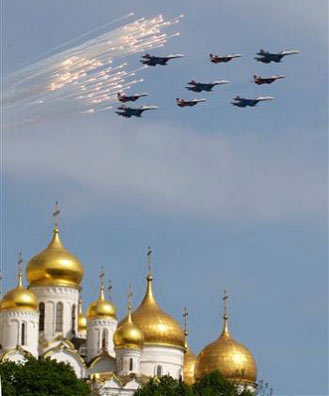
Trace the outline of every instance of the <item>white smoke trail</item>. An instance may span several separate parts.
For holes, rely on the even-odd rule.
[[[140,83],[142,79],[131,79],[146,66],[130,71],[126,71],[127,63],[120,63],[121,58],[165,45],[168,39],[178,35],[177,33],[167,35],[163,30],[178,23],[181,17],[170,20],[166,20],[160,15],[149,19],[141,18],[111,31],[103,33],[80,44],[28,65],[6,77],[3,82],[3,90],[2,103],[5,125],[22,124],[60,115],[66,113],[79,112],[88,114],[111,109],[110,103],[116,100],[116,93],[129,89],[133,85]],[[45,53],[51,52],[57,48],[61,48],[100,29],[96,28],[91,31],[50,50]]]

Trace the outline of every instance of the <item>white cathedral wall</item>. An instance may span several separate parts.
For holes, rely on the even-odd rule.
[[[142,352],[140,370],[141,368],[141,374],[152,376],[157,375],[157,367],[161,365],[162,375],[169,375],[176,379],[183,375],[184,350],[171,347],[150,345],[144,345],[144,348]]]
[[[36,295],[38,300],[38,304],[43,303],[45,304],[45,322],[44,331],[39,333],[48,341],[60,335],[69,339],[73,337],[73,331],[77,334],[78,303],[79,297],[79,290],[71,287],[57,286],[31,286],[30,288]],[[56,330],[56,306],[60,301],[63,305],[62,330]],[[75,322],[74,329],[72,329],[72,307],[75,306]]]
[[[2,350],[4,351],[14,349],[19,345],[25,350],[32,354],[33,356],[38,357],[38,341],[39,313],[31,311],[18,311],[9,310],[1,312],[1,318]],[[22,324],[25,324],[25,334],[24,341],[22,338]]]
[[[87,356],[89,361],[100,354],[103,350],[102,345],[102,335],[105,330],[106,333],[106,349],[110,355],[115,356],[113,340],[113,335],[117,327],[117,320],[113,318],[102,319],[100,318],[96,318],[94,319],[88,320],[87,327]]]
[[[131,373],[140,374],[140,365],[141,351],[136,349],[125,349],[117,348],[116,351],[116,372],[120,375],[130,375]],[[130,359],[132,359],[132,369],[130,369]]]
[[[79,359],[78,354],[76,356],[64,350],[55,351],[52,353],[45,356],[49,356],[52,359],[57,361],[58,362],[63,362],[69,364],[74,369],[75,373],[78,378],[84,378],[86,373],[86,369],[83,364],[81,360]]]

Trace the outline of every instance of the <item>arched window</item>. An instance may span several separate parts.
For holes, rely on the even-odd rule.
[[[25,345],[26,333],[26,325],[27,324],[23,323],[21,325],[21,345]]]
[[[108,333],[106,329],[104,329],[102,333],[102,341],[101,346],[102,344],[102,350],[106,350],[107,348],[107,343]]]
[[[56,308],[56,326],[55,331],[63,331],[63,304],[62,302],[58,302]]]
[[[133,360],[131,357],[129,360],[129,371],[132,371],[133,369]]]
[[[156,375],[159,377],[163,376],[162,375],[162,366],[160,365],[158,365],[156,371]]]
[[[39,311],[40,315],[39,320],[39,331],[44,331],[45,317],[45,305],[42,301],[39,305]]]
[[[71,330],[73,334],[75,334],[75,330],[76,318],[76,308],[75,304],[73,304],[72,309],[72,326]]]

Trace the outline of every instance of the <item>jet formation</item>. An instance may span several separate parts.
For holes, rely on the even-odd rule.
[[[229,84],[229,80],[220,79],[209,82],[201,82],[194,80],[190,80],[185,87],[188,91],[197,93],[206,92],[213,92],[213,88],[218,85],[222,85]],[[267,64],[272,62],[277,63],[281,62],[282,58],[288,55],[297,54],[301,51],[295,50],[284,50],[277,53],[273,53],[261,49],[256,55],[255,59],[260,62]],[[141,57],[140,62],[148,66],[166,66],[168,61],[179,58],[183,58],[184,54],[171,54],[164,56],[155,56],[147,53]],[[117,114],[126,118],[137,117],[142,117],[143,111],[158,109],[158,107],[153,105],[145,105],[138,107],[130,107],[124,104],[117,108]],[[232,105],[240,108],[254,107],[260,102],[273,100],[274,96],[258,96],[254,98],[247,98],[236,95],[231,102]],[[284,75],[261,76],[254,74],[252,82],[259,86],[262,85],[269,85],[278,80],[285,79]],[[243,56],[239,54],[219,55],[209,54],[210,62],[214,64],[226,63]],[[181,108],[189,107],[193,107],[201,103],[208,102],[203,98],[199,98],[185,99],[176,97],[176,105]],[[117,100],[123,103],[130,102],[134,102],[140,98],[148,96],[148,93],[137,93],[130,95],[119,92],[117,95]]]

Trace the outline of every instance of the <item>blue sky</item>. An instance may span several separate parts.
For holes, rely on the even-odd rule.
[[[3,260],[5,290],[14,284],[18,249],[28,259],[45,246],[50,238],[54,202],[59,199],[62,210],[61,225],[64,244],[80,258],[85,268],[84,301],[86,306],[97,296],[99,268],[103,265],[114,284],[114,296],[120,315],[124,314],[128,282],[133,281],[135,305],[144,294],[146,266],[145,252],[148,244],[153,246],[157,297],[162,307],[180,320],[185,304],[189,309],[190,344],[195,353],[218,336],[221,325],[221,296],[224,289],[229,289],[231,329],[236,339],[246,344],[254,352],[259,368],[259,377],[269,381],[276,394],[323,395],[328,393],[327,360],[328,341],[327,294],[327,200],[328,50],[327,2],[306,0],[262,1],[225,0],[221,1],[181,0],[167,3],[141,1],[111,2],[103,0],[39,1],[24,2],[13,0],[3,2],[3,68],[6,75],[45,51],[109,21],[133,11],[137,17],[161,14],[169,18],[184,13],[185,17],[177,28],[182,34],[154,53],[183,52],[186,58],[171,62],[167,68],[150,68],[143,72],[144,84],[135,89],[151,93],[147,101],[159,105],[160,109],[138,120],[121,119],[111,112],[92,115],[71,114],[62,118],[3,131],[4,154],[3,159]],[[178,109],[174,103],[175,96],[191,97],[183,87],[192,78],[204,81],[221,78],[231,80],[229,85],[215,88],[215,92],[207,95],[208,103],[192,109]],[[261,48],[276,50],[293,47],[301,50],[300,55],[288,57],[279,65],[264,65],[254,62],[253,55]],[[252,109],[236,109],[229,103],[236,94],[252,97],[261,94],[272,94],[276,99]],[[286,79],[268,87],[253,86],[250,81],[254,73],[263,75],[286,74]],[[242,58],[225,65],[213,65],[208,60],[209,52],[218,53],[242,52]],[[138,56],[127,59],[132,67],[138,64]]]

